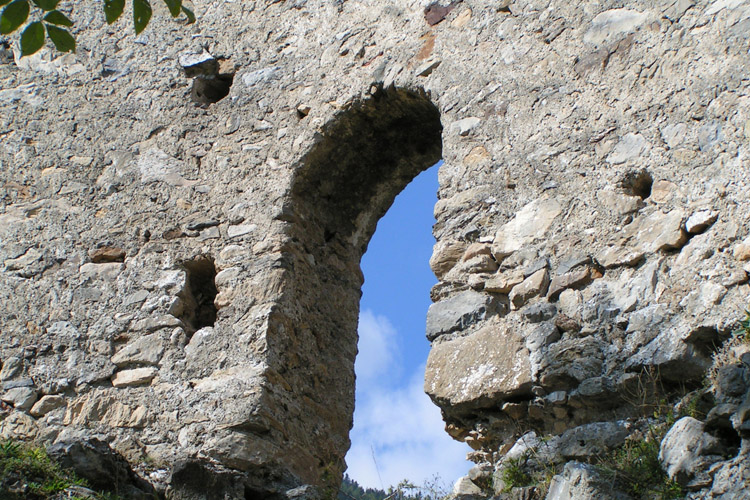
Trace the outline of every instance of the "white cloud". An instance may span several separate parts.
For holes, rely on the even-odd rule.
[[[382,384],[382,377],[392,372],[399,359],[396,340],[396,330],[387,318],[380,315],[375,315],[371,310],[365,310],[360,313],[358,329],[359,335],[358,348],[359,352],[355,362],[358,389],[369,387],[371,383]]]
[[[347,473],[364,487],[385,488],[406,479],[420,486],[437,474],[449,485],[466,473],[471,464],[464,459],[469,447],[453,440],[445,433],[440,411],[423,391],[424,364],[414,367],[400,367],[404,377],[393,376],[399,363],[398,342],[395,330],[387,319],[366,309],[360,316],[360,351],[356,366],[358,379],[354,425],[351,433],[352,447],[346,457],[348,468]]]

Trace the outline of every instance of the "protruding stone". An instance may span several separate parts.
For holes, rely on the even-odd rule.
[[[481,122],[481,119],[476,117],[469,117],[457,121],[452,123],[450,127],[451,130],[461,136],[468,136],[472,131],[478,127]]]
[[[553,301],[557,299],[562,291],[569,288],[576,288],[584,286],[591,282],[593,278],[591,268],[587,266],[586,267],[582,267],[562,275],[556,276],[551,281],[547,295],[548,299]]]
[[[734,247],[733,254],[736,259],[740,261],[746,261],[750,260],[750,237],[749,237],[739,243]]]
[[[157,369],[152,367],[146,367],[120,371],[116,373],[112,378],[112,383],[115,388],[128,387],[149,384],[157,374]]]
[[[541,269],[526,279],[520,284],[513,288],[508,296],[515,310],[521,307],[532,298],[537,296],[544,295],[547,291],[549,283],[549,274],[547,269]]]
[[[434,344],[429,354],[425,377],[425,391],[437,400],[457,405],[478,401],[502,401],[515,395],[526,394],[531,390],[531,376],[528,354],[521,337],[515,330],[505,330],[502,326],[494,324],[484,327],[470,335]]]
[[[584,41],[588,43],[599,44],[612,39],[614,36],[623,34],[632,31],[644,23],[648,20],[648,16],[642,12],[621,8],[619,9],[611,9],[597,15],[593,20],[591,26],[584,36]]]
[[[29,387],[18,387],[6,391],[0,398],[3,401],[12,405],[17,409],[26,411],[30,409],[37,400],[37,396],[36,391]]]
[[[452,498],[459,500],[468,500],[481,497],[484,498],[485,496],[480,488],[475,484],[471,480],[468,476],[463,476],[457,480],[453,487],[452,494]]]
[[[449,271],[450,271],[461,258],[468,245],[464,242],[448,240],[446,241],[440,241],[434,246],[432,256],[429,263],[432,270],[439,280]]]
[[[124,264],[117,262],[112,263],[87,263],[81,266],[79,270],[81,276],[84,278],[109,281],[114,281],[124,268]]]
[[[54,410],[65,406],[65,400],[63,396],[57,395],[46,395],[34,404],[29,413],[33,416],[39,418]]]
[[[500,306],[492,296],[470,290],[467,290],[447,299],[432,304],[428,310],[426,328],[427,338],[431,341],[443,334],[458,330],[462,330],[475,323],[486,319],[499,312]]]
[[[607,159],[608,162],[614,164],[621,164],[639,157],[648,146],[648,144],[641,134],[637,134],[629,133],[621,139]]]
[[[13,356],[6,359],[2,365],[2,369],[0,372],[0,381],[6,381],[11,379],[17,375],[21,373],[23,366],[23,361],[18,357]]]
[[[703,232],[715,222],[718,216],[718,212],[708,210],[704,210],[695,213],[688,218],[685,224],[686,231],[691,234],[698,234]]]
[[[704,432],[704,423],[691,417],[684,417],[675,423],[667,433],[661,443],[659,458],[669,477],[684,486],[698,473],[708,465],[703,456],[711,454],[721,454],[724,450],[718,439]]]
[[[524,278],[523,273],[516,271],[510,271],[494,276],[486,281],[484,288],[487,292],[506,294],[510,292],[513,287],[523,282]]]
[[[640,262],[644,256],[644,252],[639,250],[617,246],[609,246],[600,252],[596,257],[597,261],[606,269],[622,266],[634,266]]]

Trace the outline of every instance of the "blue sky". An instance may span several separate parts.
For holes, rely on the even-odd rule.
[[[465,473],[472,464],[464,460],[469,446],[454,441],[446,434],[439,410],[423,392],[424,369],[430,345],[425,336],[425,318],[430,303],[429,290],[437,281],[428,264],[434,242],[432,227],[434,223],[433,208],[436,202],[438,166],[434,166],[416,177],[397,198],[389,211],[380,221],[361,263],[365,279],[360,307],[359,334],[359,353],[355,366],[357,381],[354,427],[351,432],[352,447],[347,455],[348,475],[364,486],[384,489],[405,479],[417,484],[423,484],[437,474],[448,486]]]

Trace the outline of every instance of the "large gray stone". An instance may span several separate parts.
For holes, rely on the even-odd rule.
[[[718,439],[704,432],[704,423],[691,417],[684,417],[675,423],[665,436],[660,447],[659,458],[669,477],[683,485],[687,484],[690,480],[705,469],[710,462],[704,456],[709,455],[718,455],[725,451]]]
[[[470,335],[434,344],[428,357],[425,378],[425,391],[435,400],[448,402],[452,405],[462,405],[491,402],[495,405],[510,397],[528,393],[531,387],[531,377],[528,351],[524,345],[524,341],[516,331],[505,327],[501,324],[491,324]]]
[[[431,341],[444,334],[464,329],[478,322],[486,319],[500,312],[503,306],[493,296],[469,290],[433,304],[428,309],[426,325],[427,338]]]
[[[612,489],[612,483],[600,475],[594,466],[578,462],[570,462],[565,465],[562,473],[553,477],[545,500],[625,500],[631,497]]]

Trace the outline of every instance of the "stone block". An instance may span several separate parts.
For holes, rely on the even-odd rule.
[[[465,329],[471,325],[489,318],[501,311],[502,306],[493,296],[468,290],[430,305],[427,313],[426,330],[427,338],[431,341],[444,334]]]
[[[531,386],[531,376],[529,360],[529,354],[519,333],[500,324],[492,324],[484,327],[471,335],[433,344],[428,359],[425,377],[425,391],[436,400],[455,405],[461,405],[480,402],[497,404],[511,397],[529,393]]]

